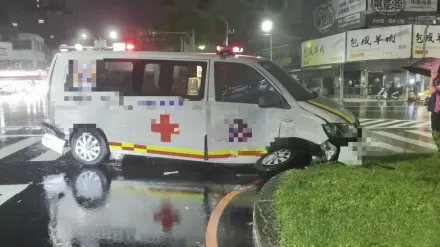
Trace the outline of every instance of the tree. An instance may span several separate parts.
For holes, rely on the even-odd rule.
[[[13,40],[13,39],[17,37],[18,33],[18,29],[11,26],[5,25],[0,25],[0,41],[5,42],[9,42]]]
[[[196,33],[196,42],[205,44],[206,42],[217,43],[224,42],[226,35],[226,22],[228,22],[230,29],[234,29],[234,34],[231,34],[231,39],[237,38],[244,40],[248,33],[248,26],[255,22],[256,10],[261,9],[261,4],[257,4],[266,0],[177,0],[167,0],[167,5],[165,22],[161,29],[164,31],[190,31],[194,29]],[[175,38],[174,43],[180,43]]]
[[[210,32],[211,25],[210,24],[210,18],[206,14],[206,13],[201,5],[199,0],[181,0],[175,1],[171,0],[167,0],[166,5],[165,20],[162,26],[159,31],[168,32],[192,32],[193,29],[196,34],[196,43],[203,43],[207,41],[207,36]],[[170,45],[178,46],[176,45],[180,43],[180,37],[177,35],[168,35],[167,40]],[[184,36],[180,36],[188,42],[188,37]]]
[[[230,45],[235,43],[247,47],[247,51],[256,50],[260,50],[267,40],[262,35],[260,27],[261,22],[265,19],[271,19],[276,25],[273,31],[274,38],[274,42],[286,43],[290,41],[289,37],[298,35],[297,23],[300,15],[292,14],[295,9],[301,8],[301,4],[292,1],[280,0],[167,0],[167,6],[165,23],[162,30],[171,31],[190,31],[195,28],[197,42],[202,43],[209,41],[212,43],[221,43],[225,41],[226,35],[226,22],[228,23],[229,29],[235,31],[229,35]],[[178,44],[179,40],[172,41]]]

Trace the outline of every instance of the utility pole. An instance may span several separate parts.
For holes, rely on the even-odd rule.
[[[195,31],[193,28],[192,33],[192,46],[193,52],[196,52],[196,46],[195,41],[196,43],[195,36]]]
[[[225,45],[228,46],[229,44],[229,27],[228,22],[224,23],[226,24],[226,38]]]
[[[430,25],[428,18],[428,16],[427,14],[425,29],[424,28],[423,43],[422,54],[422,58],[425,58],[426,49],[427,33],[428,29]],[[425,88],[424,90],[425,84],[425,76],[422,76],[421,84],[420,89],[423,94],[425,90]]]

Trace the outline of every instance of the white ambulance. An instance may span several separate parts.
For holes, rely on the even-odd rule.
[[[228,164],[254,164],[257,169],[263,172],[276,172],[299,162],[310,162],[313,156],[330,161],[354,161],[359,155],[356,146],[360,141],[361,134],[359,122],[352,114],[334,101],[318,95],[308,90],[278,66],[263,58],[235,54],[236,48],[218,47],[218,54],[150,52],[129,52],[81,51],[58,53],[53,60],[49,74],[48,115],[43,125],[46,133],[41,141],[45,146],[59,153],[69,148],[74,158],[83,165],[100,165],[108,158],[126,154]]]

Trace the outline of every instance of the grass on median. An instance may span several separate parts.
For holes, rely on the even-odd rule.
[[[392,158],[380,158],[376,161],[379,166],[374,166],[369,168],[358,166],[328,165],[315,166],[305,170],[289,172],[277,191],[275,197],[275,207],[277,215],[280,241],[280,246],[429,246],[440,246],[440,155],[436,154],[428,156],[396,156]]]

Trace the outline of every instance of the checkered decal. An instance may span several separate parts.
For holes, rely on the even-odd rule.
[[[247,142],[249,138],[253,137],[252,136],[252,129],[248,127],[248,123],[244,123],[244,119],[234,119],[233,123],[229,125],[229,142]]]
[[[184,102],[183,100],[179,101],[138,101],[138,105],[141,106],[183,106]]]

